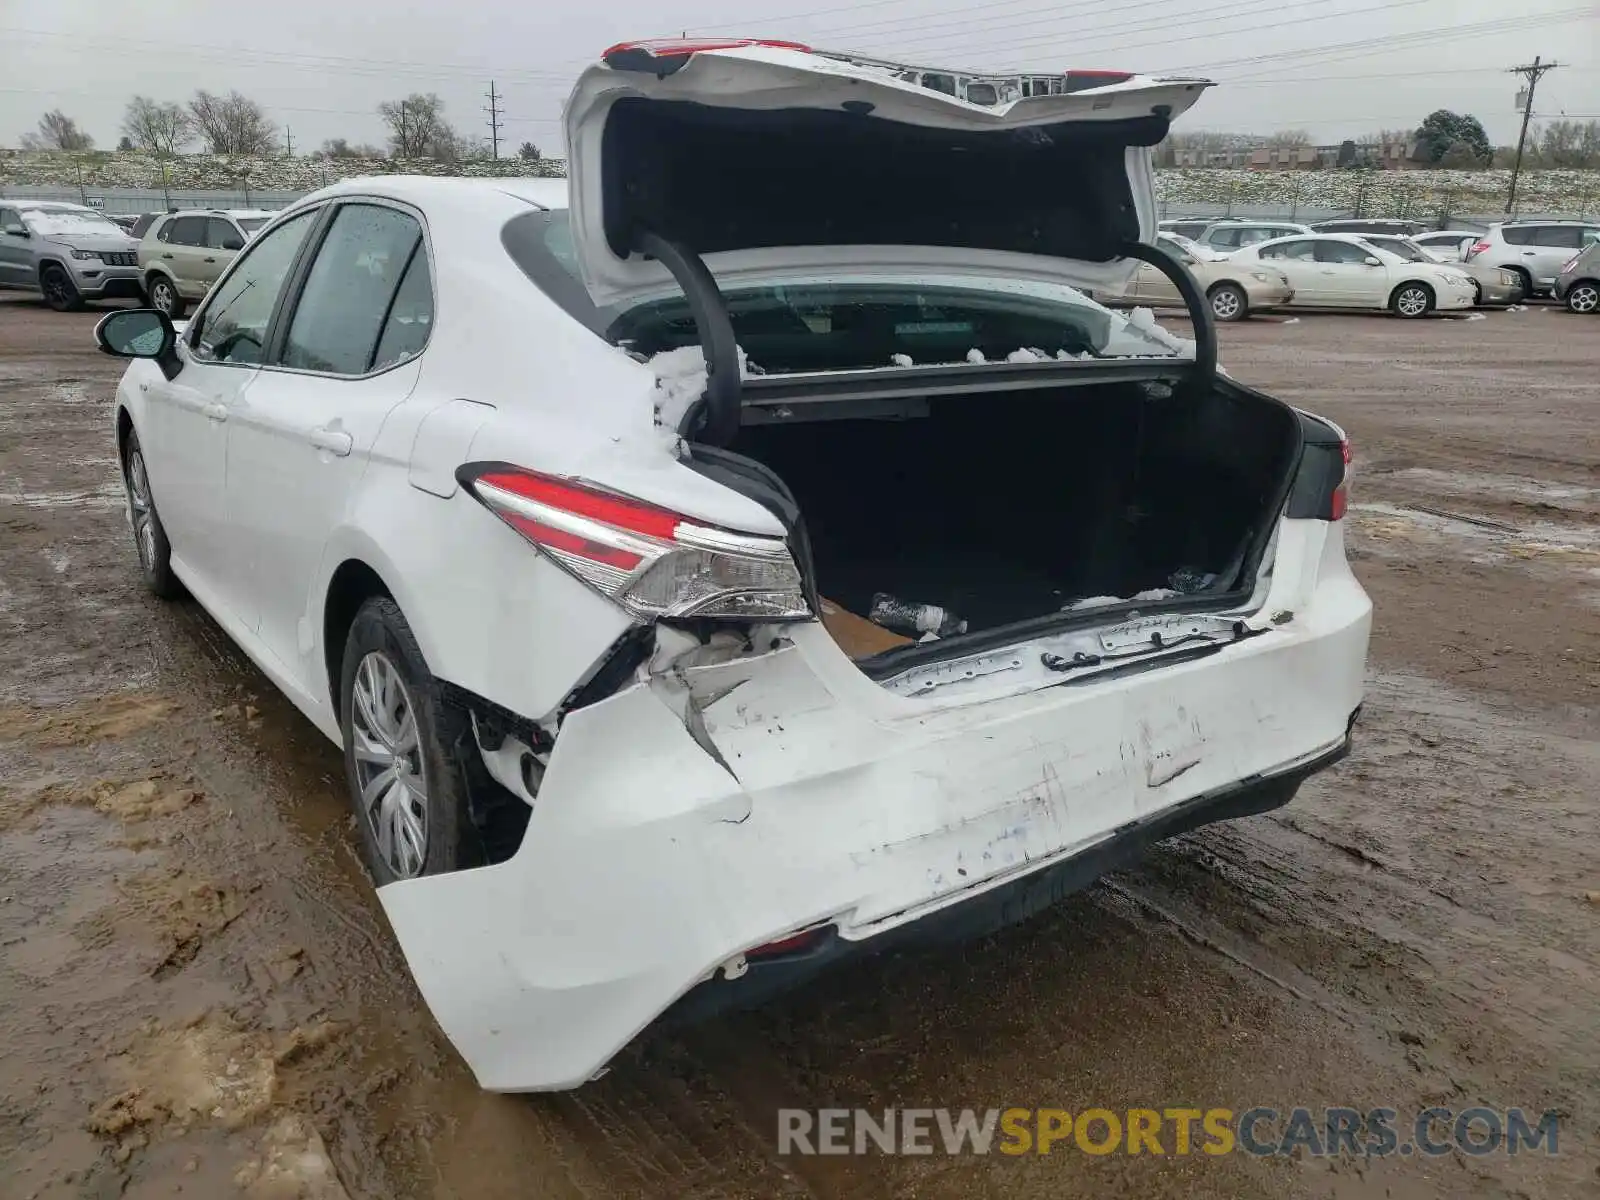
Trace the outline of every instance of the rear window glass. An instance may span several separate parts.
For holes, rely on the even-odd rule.
[[[876,278],[841,276],[724,290],[737,341],[760,371],[775,373],[888,367],[901,356],[916,364],[966,362],[975,350],[989,361],[1002,361],[1018,350],[1033,350],[1047,357],[1172,356],[1171,340],[1147,333],[1069,287],[1005,279],[984,280],[955,277]],[[511,220],[503,231],[503,244],[520,269],[557,304],[603,339],[644,357],[700,342],[687,300],[679,292],[626,308],[594,306],[581,282],[565,211],[529,213]]]

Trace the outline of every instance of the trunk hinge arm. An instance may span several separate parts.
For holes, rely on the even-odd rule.
[[[1173,283],[1186,305],[1195,332],[1195,375],[1201,384],[1208,387],[1214,382],[1217,370],[1218,346],[1215,323],[1209,304],[1194,278],[1184,266],[1162,249],[1137,241],[1130,241],[1122,246],[1120,252],[1124,257],[1133,258],[1153,266]]]
[[[727,306],[714,277],[699,256],[690,249],[648,230],[639,230],[633,240],[635,249],[665,265],[684,293],[699,335],[707,373],[706,387],[700,398],[687,409],[676,431],[687,440],[723,448],[732,443],[741,425],[741,380],[736,339]]]

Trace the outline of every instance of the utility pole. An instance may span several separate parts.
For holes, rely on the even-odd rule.
[[[1524,151],[1524,147],[1532,114],[1534,96],[1537,84],[1542,76],[1549,71],[1558,67],[1559,63],[1542,63],[1542,56],[1536,56],[1534,63],[1511,68],[1508,73],[1518,74],[1527,80],[1520,132],[1511,177],[1505,211],[1507,216],[1514,216],[1518,183]]]
[[[485,110],[488,114],[488,123],[491,133],[492,157],[498,159],[498,153],[501,119],[503,114],[500,105],[501,96],[497,93],[495,83],[491,81],[488,95],[489,103]]]
[[[286,157],[293,157],[293,152],[292,129],[286,124],[285,131]]]

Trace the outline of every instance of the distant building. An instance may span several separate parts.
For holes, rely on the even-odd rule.
[[[1260,147],[1249,153],[1246,165],[1253,170],[1276,171],[1328,169],[1342,166],[1369,169],[1403,170],[1420,169],[1429,165],[1419,158],[1419,143],[1413,140],[1372,144],[1356,144],[1352,149],[1345,144],[1287,147]]]

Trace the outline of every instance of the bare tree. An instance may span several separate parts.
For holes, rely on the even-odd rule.
[[[191,140],[195,131],[194,121],[182,105],[174,102],[158,102],[146,96],[136,95],[127,104],[121,127],[122,131],[133,147],[160,155],[171,155]]]
[[[448,162],[461,157],[461,142],[445,118],[443,101],[434,93],[415,93],[401,100],[383,102],[377,110],[389,129],[392,153],[398,158],[433,158]]]
[[[346,158],[379,159],[385,157],[385,152],[382,148],[368,144],[352,144],[343,137],[325,140],[315,157],[338,159]]]
[[[22,148],[32,150],[50,150],[85,151],[93,148],[94,141],[91,136],[79,129],[75,120],[59,110],[52,110],[41,117],[38,123],[37,131],[24,134],[21,140]]]
[[[210,153],[236,155],[266,155],[278,150],[277,128],[260,104],[234,90],[224,97],[200,89],[189,103],[189,113],[200,136],[205,142]]]
[[[1301,129],[1286,129],[1274,132],[1267,138],[1267,146],[1274,148],[1300,148],[1308,145],[1312,142],[1309,132]]]

